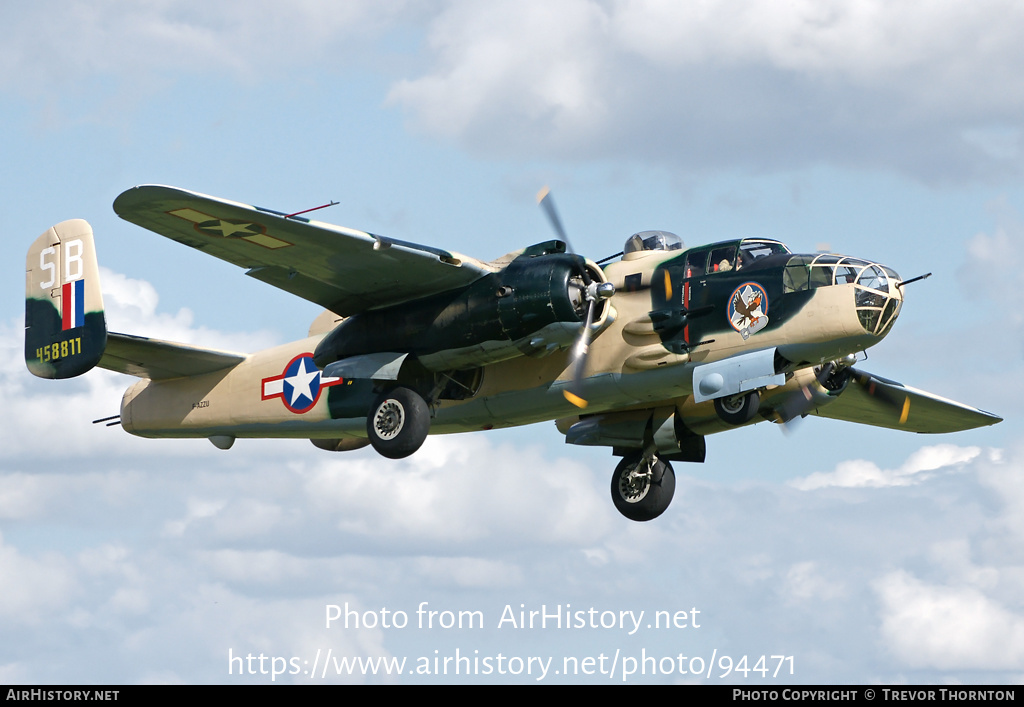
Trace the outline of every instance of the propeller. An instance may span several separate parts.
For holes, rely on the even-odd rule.
[[[851,368],[852,379],[870,396],[899,411],[899,424],[905,424],[909,416],[910,404],[910,395],[901,395],[890,388],[885,380],[877,378],[868,373]]]
[[[591,277],[581,258],[577,255],[563,226],[557,211],[549,188],[545,186],[538,193],[536,197],[538,203],[544,212],[560,240],[564,241],[570,254],[577,263],[581,277],[588,288],[591,283]]]
[[[775,407],[775,415],[780,423],[787,425],[807,414],[815,405],[814,396],[810,385],[804,385],[798,390],[788,395],[781,405]],[[836,368],[835,361],[825,364],[815,376],[816,383],[823,386],[825,382],[832,375]]]
[[[899,413],[899,424],[905,424],[909,416],[910,404],[910,397],[893,390],[890,382],[836,361],[830,361],[815,376],[816,383],[823,386],[836,371],[849,376],[849,380],[859,385],[866,394],[876,399]],[[804,416],[816,405],[810,385],[805,385],[787,397],[775,410],[777,420],[787,427],[796,419]]]
[[[537,200],[559,238],[566,243],[567,248],[577,265],[584,286],[582,294],[588,304],[584,324],[579,338],[573,346],[571,355],[573,375],[572,382],[563,391],[564,398],[577,407],[584,408],[589,404],[583,394],[583,381],[592,333],[591,328],[594,321],[598,302],[612,296],[615,292],[614,285],[608,282],[595,282],[586,266],[585,260],[576,253],[561,222],[548,187],[543,187],[537,195]]]

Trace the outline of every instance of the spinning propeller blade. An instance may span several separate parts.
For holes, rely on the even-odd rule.
[[[585,285],[590,286],[591,278],[583,260],[577,254],[563,226],[549,189],[546,185],[537,194],[537,201],[548,218],[559,239],[565,242],[569,252],[577,262],[580,275]]]
[[[583,294],[588,303],[585,321],[579,337],[571,351],[573,376],[571,384],[563,390],[564,397],[576,407],[584,408],[589,404],[584,396],[583,385],[590,340],[592,335],[591,328],[595,318],[598,301],[612,296],[615,290],[611,283],[604,282],[600,283],[594,282],[583,258],[577,255],[562,224],[548,187],[544,187],[537,193],[537,200],[559,238],[566,243],[567,249],[577,263],[584,286]]]
[[[899,425],[907,424],[911,402],[910,396],[899,392],[896,388],[901,386],[875,377],[870,374],[851,367],[843,369],[834,362],[828,362],[815,376],[817,383],[822,386],[837,370],[849,375],[850,381],[857,384],[865,393],[899,413]],[[797,419],[804,416],[815,406],[814,397],[809,386],[804,386],[790,395],[775,410],[778,421],[787,427]]]
[[[557,213],[549,187],[545,186],[538,193],[536,197],[538,203],[544,211],[557,235],[568,244],[568,238]]]
[[[809,412],[815,406],[814,397],[809,385],[805,385],[798,390],[790,394],[780,405],[775,408],[775,413],[779,421],[784,425],[789,425]],[[823,366],[815,376],[816,384],[823,385],[837,368],[835,362],[829,362]]]
[[[851,368],[853,381],[860,385],[866,393],[900,412],[899,423],[904,425],[909,417],[910,405],[910,396],[902,395],[881,384],[883,381],[874,377],[870,374]]]
[[[585,371],[586,358],[589,351],[589,342],[591,334],[591,326],[593,322],[597,301],[597,297],[590,298],[584,327],[579,338],[573,347],[572,354],[573,381],[569,387],[563,391],[563,395],[574,405],[582,409],[586,407],[589,402],[583,397],[582,382]]]

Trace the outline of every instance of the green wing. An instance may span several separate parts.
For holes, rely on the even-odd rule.
[[[121,218],[246,269],[246,274],[345,316],[467,286],[493,270],[479,261],[454,253],[349,229],[171,187],[148,185],[125,190],[114,202],[114,210]]]
[[[860,371],[854,370],[854,378],[835,401],[811,412],[818,416],[888,428],[921,433],[948,433],[996,424],[1003,419],[994,414],[889,380]]]

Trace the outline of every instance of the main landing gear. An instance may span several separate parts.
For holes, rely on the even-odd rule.
[[[715,410],[720,419],[731,425],[742,425],[753,420],[759,410],[760,395],[757,390],[715,399],[714,404]]]
[[[407,457],[419,449],[428,434],[430,426],[430,413],[428,405],[418,393],[408,387],[396,387],[379,395],[370,409],[367,419],[367,435],[373,448],[384,457],[395,459]]]
[[[638,451],[624,457],[616,468],[611,481],[611,493],[613,502],[619,512],[629,519],[636,521],[649,521],[661,515],[668,507],[673,497],[675,488],[675,478],[673,469],[670,463],[662,460],[652,454],[646,455]]]

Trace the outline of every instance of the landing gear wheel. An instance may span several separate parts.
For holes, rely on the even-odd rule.
[[[760,398],[759,392],[755,390],[747,393],[743,393],[714,400],[714,407],[721,420],[732,425],[741,425],[751,421],[758,411]]]
[[[430,423],[429,409],[426,403],[419,394],[408,388],[398,387],[384,393],[378,397],[373,405],[367,418],[367,434],[371,444],[378,453],[387,458],[396,459],[407,457],[419,449],[428,434]]]
[[[674,495],[675,485],[674,471],[670,463],[656,458],[646,461],[641,453],[636,452],[623,458],[616,468],[611,481],[611,493],[613,502],[619,512],[631,520],[643,522],[654,519],[663,513],[668,507]]]

